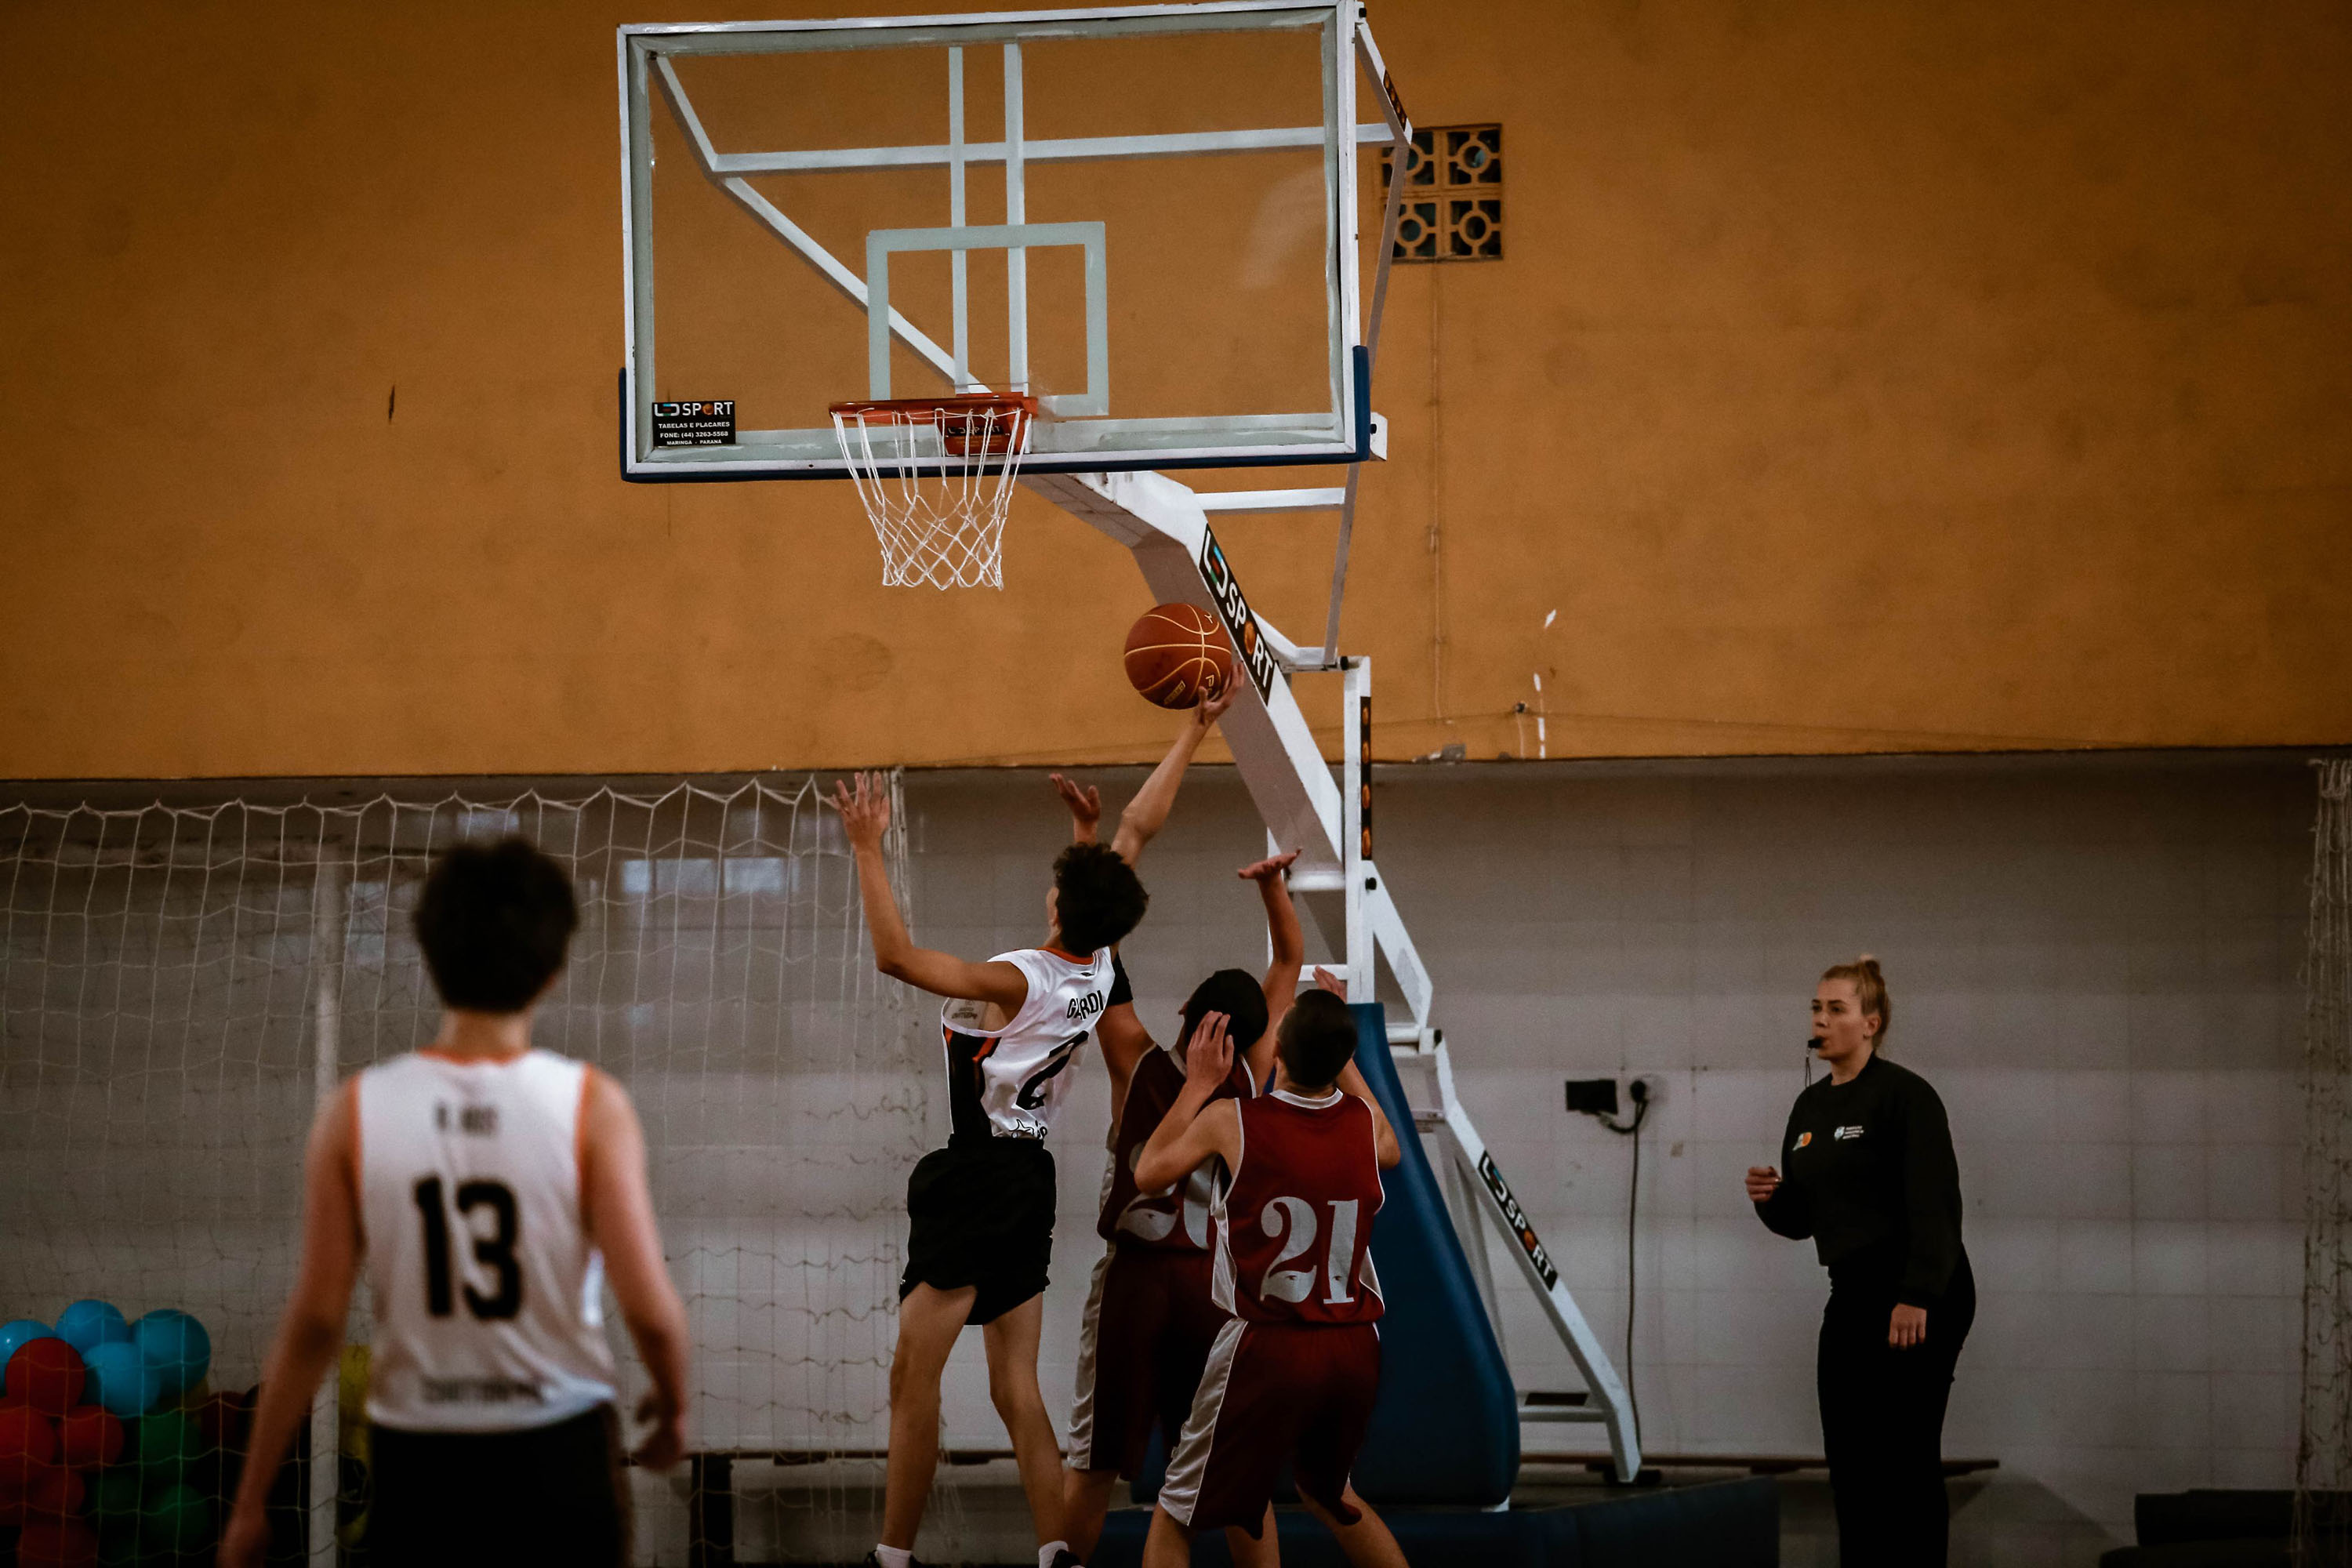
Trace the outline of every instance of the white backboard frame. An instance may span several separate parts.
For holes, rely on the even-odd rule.
[[[984,387],[970,372],[964,255],[973,248],[1006,251],[1013,380],[1026,375],[1027,311],[1024,235],[1025,226],[1025,170],[1033,163],[1154,158],[1319,146],[1324,155],[1328,406],[1277,414],[1213,412],[1176,418],[1111,418],[1106,336],[1097,303],[1110,287],[1100,241],[1088,247],[1087,393],[1046,398],[1024,469],[1035,473],[1358,462],[1385,455],[1385,427],[1370,407],[1370,346],[1377,338],[1377,307],[1367,331],[1357,202],[1360,146],[1395,144],[1404,122],[1390,94],[1374,94],[1381,120],[1358,123],[1360,70],[1384,83],[1358,0],[1208,0],[1198,4],[754,23],[632,25],[617,30],[623,157],[626,357],[622,375],[623,477],[638,481],[847,478],[831,427],[738,431],[732,446],[656,447],[651,412],[659,385],[654,289],[653,131],[655,115],[672,117],[703,177],[787,248],[779,264],[804,263],[869,317],[885,362],[893,339],[964,392],[1029,389]],[[1317,30],[1322,37],[1323,120],[1316,125],[1171,134],[1028,140],[1024,133],[1020,45],[1025,40],[1142,37],[1256,30]],[[941,47],[950,52],[945,142],[860,148],[731,150],[716,144],[673,62],[683,57],[912,47]],[[874,309],[878,261],[871,242],[865,277],[836,257],[750,182],[752,175],[807,171],[935,167],[946,173],[950,221],[926,247],[950,250],[955,288],[946,344],[884,300]],[[974,52],[994,47],[1002,58],[1005,126],[996,141],[965,139],[962,81]],[[1006,224],[965,226],[965,183],[973,169],[1002,169]],[[1374,294],[1384,285],[1389,246],[1382,244]],[[842,399],[874,393],[847,386]]]

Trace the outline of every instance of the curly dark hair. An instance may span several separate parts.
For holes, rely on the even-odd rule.
[[[1139,924],[1148,908],[1149,897],[1131,866],[1111,847],[1098,844],[1072,844],[1062,851],[1054,863],[1054,884],[1056,889],[1056,919],[1063,942],[1071,951],[1084,955],[1118,942]]]
[[[562,867],[523,837],[515,835],[492,843],[458,844],[441,857],[428,875],[412,921],[429,973],[444,1003],[451,1007],[488,1013],[517,1013],[533,1003],[562,969],[579,918],[571,881]]]

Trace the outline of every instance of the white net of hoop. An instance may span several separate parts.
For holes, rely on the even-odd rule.
[[[833,420],[842,452],[881,549],[885,586],[995,587],[1003,586],[1001,548],[1003,525],[1031,433],[1032,416],[1020,406],[963,408],[884,405],[834,412]]]

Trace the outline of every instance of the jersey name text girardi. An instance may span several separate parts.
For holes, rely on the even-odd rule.
[[[1104,947],[1087,958],[1044,947],[1003,953],[991,960],[1018,966],[1028,982],[1027,993],[1018,1011],[998,1030],[983,1028],[987,1005],[975,1000],[950,999],[941,1009],[943,1040],[950,1082],[952,1134],[959,1138],[992,1136],[1043,1140],[1051,1132],[1072,1079],[1071,1069],[1107,1005],[1114,978],[1113,951]]]

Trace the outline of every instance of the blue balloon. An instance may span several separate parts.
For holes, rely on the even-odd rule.
[[[156,1405],[163,1393],[163,1378],[135,1342],[125,1340],[101,1342],[85,1355],[87,1377],[84,1400],[100,1405],[121,1419],[130,1419],[145,1414]]]
[[[131,1329],[121,1312],[111,1304],[96,1299],[76,1301],[64,1310],[57,1321],[56,1334],[84,1354],[99,1344],[130,1340]]]
[[[201,1383],[208,1371],[211,1348],[208,1332],[194,1316],[177,1310],[164,1309],[148,1312],[131,1326],[131,1338],[160,1377],[163,1394],[174,1397]]]
[[[41,1338],[57,1337],[48,1325],[28,1319],[11,1321],[0,1328],[0,1367],[4,1367],[18,1347],[28,1341]]]

